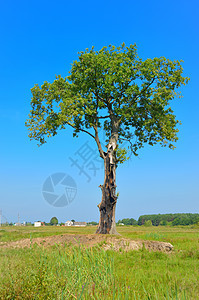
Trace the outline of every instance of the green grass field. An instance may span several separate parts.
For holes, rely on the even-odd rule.
[[[0,299],[142,299],[199,299],[199,229],[188,227],[155,227],[123,226],[118,228],[118,232],[124,237],[135,240],[153,240],[170,242],[174,247],[173,253],[149,252],[144,249],[137,251],[123,252],[125,251],[115,252],[113,250],[105,251],[99,245],[92,248],[86,248],[82,246],[62,245],[56,245],[45,248],[34,245],[29,248],[0,248]],[[0,244],[25,238],[43,237],[64,234],[93,234],[97,228],[90,226],[84,228],[46,227],[41,228],[27,227],[0,227]]]

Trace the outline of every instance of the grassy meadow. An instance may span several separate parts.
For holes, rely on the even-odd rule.
[[[0,299],[142,299],[199,299],[199,227],[173,227],[163,226],[155,227],[133,226],[124,226],[118,227],[118,232],[124,237],[134,240],[152,240],[170,242],[174,247],[173,253],[150,252],[145,249],[126,252],[122,250],[118,252],[112,250],[104,251],[100,244],[91,248],[69,244],[61,245],[57,244],[46,248],[36,245],[26,248],[1,247],[5,242],[16,241],[25,238],[31,239],[38,237],[67,234],[93,234],[96,229],[93,225],[82,228],[45,226],[41,228],[27,227],[0,227]]]

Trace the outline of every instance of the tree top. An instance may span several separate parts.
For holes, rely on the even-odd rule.
[[[143,60],[137,56],[137,48],[135,44],[128,47],[123,44],[119,47],[112,46],[104,47],[96,52],[94,47],[85,51],[79,53],[79,59],[73,62],[69,76],[65,77],[57,76],[54,82],[50,83],[46,81],[40,88],[37,84],[31,89],[32,95],[31,106],[32,108],[26,125],[29,129],[29,137],[36,140],[41,144],[46,143],[46,137],[57,135],[58,129],[63,129],[70,125],[73,129],[73,136],[78,136],[79,132],[84,132],[88,134],[96,140],[100,154],[103,158],[103,152],[98,135],[99,129],[104,129],[108,142],[117,131],[119,145],[125,140],[129,142],[129,148],[133,154],[137,155],[137,150],[142,147],[146,143],[153,145],[159,143],[164,146],[174,149],[174,144],[177,140],[178,124],[180,123],[176,118],[170,105],[170,101],[177,96],[181,97],[180,93],[177,93],[177,89],[188,82],[189,78],[182,76],[183,70],[181,65],[182,61],[172,61],[163,57]]]

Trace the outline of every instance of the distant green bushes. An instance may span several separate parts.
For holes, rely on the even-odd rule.
[[[140,225],[149,226],[164,226],[168,225],[175,226],[180,225],[184,226],[189,225],[199,224],[199,215],[198,213],[192,214],[194,213],[178,213],[174,214],[159,214],[145,215],[141,215],[137,222],[135,219],[131,218],[125,218],[121,220],[118,220],[117,225],[137,225],[142,226]]]
[[[199,222],[199,214],[185,213],[177,213],[175,214],[162,214],[144,215],[140,216],[137,223],[139,225],[144,225],[146,222],[151,221],[153,226],[157,226],[161,225],[163,226],[170,225],[174,226],[181,225],[187,226],[185,225],[191,225],[195,224]]]
[[[95,225],[93,226],[98,225],[98,223],[94,221],[90,221],[92,222],[87,222],[87,225]]]
[[[131,218],[124,218],[126,219],[118,220],[117,225],[137,225],[138,223],[135,219]]]

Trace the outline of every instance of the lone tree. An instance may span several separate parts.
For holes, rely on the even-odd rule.
[[[104,161],[105,176],[103,185],[99,185],[102,191],[102,199],[99,205],[100,219],[97,233],[108,234],[117,234],[115,222],[115,209],[117,200],[116,187],[116,169],[119,163],[123,163],[132,154],[137,155],[138,150],[146,143],[153,146],[158,143],[162,146],[174,149],[174,143],[177,139],[177,126],[179,122],[175,117],[169,103],[175,96],[180,95],[176,91],[181,85],[185,85],[190,78],[182,77],[183,70],[180,61],[172,61],[163,57],[143,60],[138,57],[136,45],[126,47],[123,43],[120,47],[109,46],[97,51],[93,48],[79,53],[79,60],[73,62],[70,75],[65,78],[58,75],[53,83],[46,82],[40,87],[36,84],[32,89],[31,111],[26,124],[30,131],[29,137],[38,141],[40,145],[46,143],[46,138],[56,135],[59,129],[64,129],[70,125],[73,129],[73,136],[77,137],[80,132],[86,133],[96,142],[100,156]],[[104,150],[102,145],[99,130],[105,131],[107,145]],[[126,149],[122,145],[123,141],[128,141]]]
[[[56,217],[52,217],[50,221],[50,225],[57,225],[58,223],[58,219]]]

